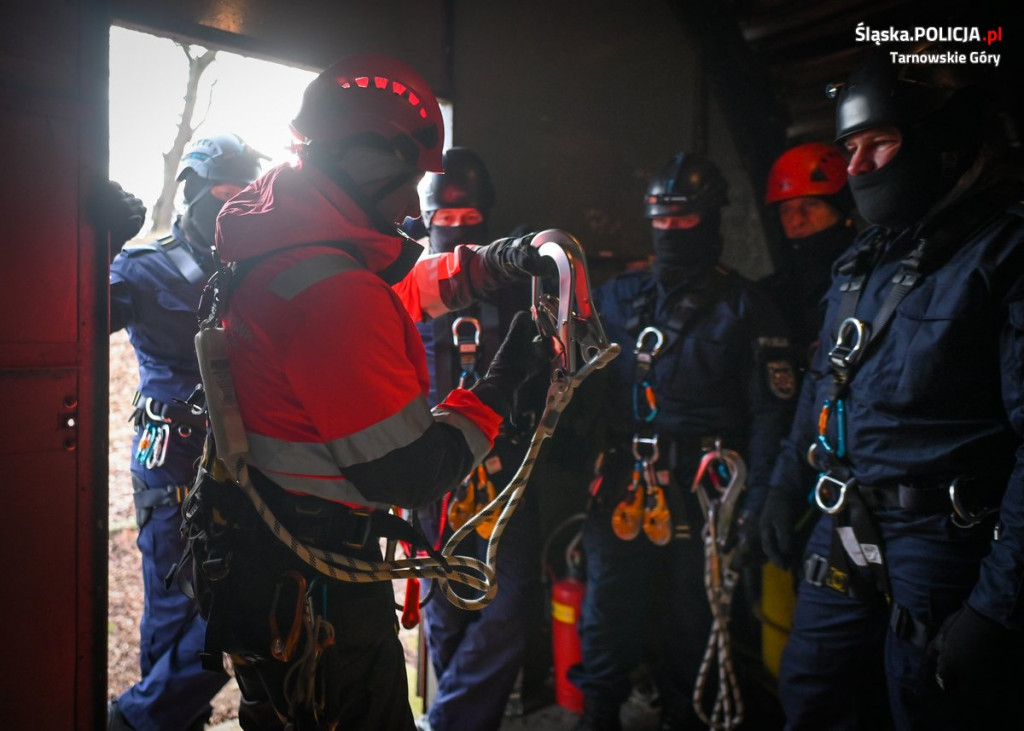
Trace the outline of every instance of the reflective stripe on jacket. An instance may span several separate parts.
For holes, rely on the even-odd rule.
[[[227,204],[219,219],[218,242],[222,258],[237,261],[259,257],[236,286],[225,323],[233,378],[250,445],[250,463],[285,489],[350,504],[413,507],[443,494],[490,450],[502,420],[471,392],[456,389],[432,411],[426,404],[428,377],[423,347],[408,310],[412,309],[419,320],[422,295],[414,283],[424,264],[420,264],[393,290],[376,272],[393,262],[403,241],[373,231],[360,212],[319,172],[285,167],[274,170]]]

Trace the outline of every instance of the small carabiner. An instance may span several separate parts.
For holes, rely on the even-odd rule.
[[[481,334],[481,326],[479,320],[475,318],[466,316],[459,316],[453,321],[451,329],[453,338],[453,344],[458,347],[462,345],[463,341],[460,335],[460,329],[463,324],[469,324],[472,328],[472,345],[479,346]]]
[[[959,497],[960,478],[956,478],[950,483],[949,492],[952,509],[951,521],[957,528],[968,529],[977,525],[990,515],[1000,512],[1000,508],[982,508],[976,511],[969,510],[962,502]]]
[[[848,317],[842,321],[838,327],[836,341],[828,355],[829,360],[833,366],[839,369],[846,369],[858,361],[869,338],[869,326],[858,318]]]
[[[635,354],[646,353],[651,359],[658,355],[664,343],[665,339],[664,334],[657,328],[653,326],[649,326],[641,330],[636,339],[634,351]],[[654,336],[654,342],[653,348],[647,349],[645,343],[649,336]]]
[[[831,515],[839,513],[845,505],[847,489],[855,483],[854,479],[844,482],[832,477],[830,473],[826,472],[820,474],[814,489],[814,495],[815,503],[822,512]],[[830,494],[838,487],[838,495],[833,501]]]
[[[638,461],[647,462],[652,465],[656,463],[659,458],[658,435],[656,434],[650,437],[642,437],[639,435],[634,435],[632,439],[632,451],[634,458]],[[640,445],[645,445],[650,447],[650,455],[644,455],[640,454]]]
[[[145,400],[144,405],[146,416],[150,418],[154,422],[162,423],[166,422],[170,422],[170,420],[163,416],[157,414],[153,411],[152,406],[153,399],[148,397]]]

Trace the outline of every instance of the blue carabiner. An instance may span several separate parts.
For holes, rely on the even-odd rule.
[[[831,411],[832,403],[830,399],[825,399],[819,418],[819,431],[817,439],[820,444],[828,453],[832,453],[841,458],[846,455],[845,403],[843,399],[837,399],[835,403],[835,418],[837,438],[837,443],[835,448],[828,439],[826,433],[827,422]]]
[[[635,420],[650,423],[656,418],[659,410],[654,399],[653,390],[649,383],[646,380],[634,385],[632,397],[633,414]],[[641,417],[640,399],[641,391],[644,395],[644,400],[648,406]]]

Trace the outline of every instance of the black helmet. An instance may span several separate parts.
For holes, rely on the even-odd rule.
[[[181,158],[181,165],[177,179],[181,182],[191,171],[207,181],[236,183],[245,186],[255,180],[260,175],[260,160],[268,158],[249,146],[236,134],[228,133],[200,139],[194,142]]]
[[[678,153],[651,180],[644,198],[646,218],[660,216],[681,216],[695,213],[706,214],[718,209],[727,202],[727,183],[717,168],[709,161],[697,155],[686,153]]]
[[[481,158],[475,152],[463,147],[453,147],[445,152],[443,158],[443,174],[429,173],[421,187],[421,208],[424,214],[431,213],[443,208],[476,208],[486,217],[495,200],[495,192],[487,169]]]
[[[967,111],[981,100],[978,72],[966,65],[956,64],[917,62],[893,65],[889,53],[871,53],[850,75],[846,84],[830,84],[825,91],[828,96],[837,100],[836,117],[836,142],[873,126],[894,125],[906,133],[920,124],[934,119],[937,112],[942,111],[945,118],[955,105],[955,117],[983,118],[983,112],[976,107]],[[911,53],[926,58],[939,54],[943,49],[932,43]],[[967,90],[972,90],[973,94],[963,94]],[[946,119],[944,125],[954,121]]]

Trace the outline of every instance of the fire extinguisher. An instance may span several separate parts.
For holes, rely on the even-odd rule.
[[[583,709],[583,693],[570,682],[567,676],[568,669],[581,660],[581,649],[578,629],[586,585],[581,579],[580,557],[576,548],[583,534],[579,533],[570,541],[566,553],[567,576],[554,582],[551,587],[552,647],[555,684],[555,699],[557,704],[574,713],[581,713]],[[571,517],[552,532],[552,536],[566,526],[583,519],[586,515],[580,514]]]

